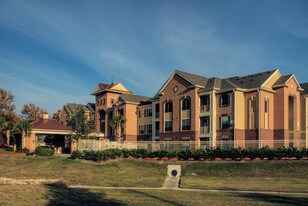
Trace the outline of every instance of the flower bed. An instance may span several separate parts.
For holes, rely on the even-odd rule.
[[[246,161],[255,160],[274,160],[286,159],[290,160],[295,159],[307,159],[308,153],[308,149],[306,148],[299,149],[295,148],[273,148],[265,147],[260,149],[222,148],[201,149],[189,150],[161,150],[152,152],[145,149],[110,149],[98,151],[74,151],[71,155],[71,159],[83,159],[95,161],[102,161],[110,159],[123,158],[128,158],[130,157],[138,159],[149,160],[161,160],[166,161],[168,160],[173,161],[178,160],[187,161],[194,161],[215,160],[219,161],[224,160]]]

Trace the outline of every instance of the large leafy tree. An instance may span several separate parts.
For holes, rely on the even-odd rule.
[[[42,118],[44,114],[47,111],[42,108],[31,103],[29,104],[25,104],[22,109],[21,111],[22,117],[22,119],[27,121],[30,122],[34,122]]]
[[[111,123],[110,121],[110,125],[115,131],[116,137],[118,142],[119,142],[123,139],[121,139],[123,130],[124,130],[124,126],[127,120],[123,115],[113,116]]]
[[[13,102],[14,102],[14,98],[13,94],[9,91],[2,88],[0,88],[0,138],[1,138],[5,137],[8,145],[10,139],[12,128],[13,130],[13,125],[17,122],[18,118],[15,112],[15,109],[16,107]]]
[[[89,135],[94,129],[94,121],[92,120],[87,120],[85,116],[85,112],[84,109],[81,108],[79,111],[68,120],[68,126],[69,126],[73,129],[71,130],[75,133],[72,136],[72,138],[76,140],[81,139],[85,139],[90,138]]]

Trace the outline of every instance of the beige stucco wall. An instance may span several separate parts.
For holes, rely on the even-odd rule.
[[[137,106],[136,104],[132,104],[126,103],[123,107],[124,112],[124,116],[125,116],[127,120],[125,124],[124,135],[124,141],[137,141],[137,132],[138,134],[137,127]]]
[[[234,94],[235,98],[235,102],[236,102],[234,106],[235,114],[235,129],[245,129],[245,116],[246,112],[245,107],[245,97],[243,92],[239,91],[235,91]]]

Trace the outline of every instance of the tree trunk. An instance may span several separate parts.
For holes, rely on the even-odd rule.
[[[10,138],[11,132],[12,131],[8,130],[6,132],[6,137],[7,145],[11,144],[10,143]]]
[[[13,138],[14,140],[13,147],[13,151],[16,152],[17,148],[16,139],[15,135]]]
[[[120,143],[121,141],[121,132],[119,127],[117,127],[116,130],[117,142]]]

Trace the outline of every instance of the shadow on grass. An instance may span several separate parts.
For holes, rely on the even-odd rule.
[[[68,188],[66,184],[62,183],[50,183],[52,184],[47,184],[45,185],[48,190],[48,194],[46,198],[48,199],[48,203],[47,206],[66,205],[89,205],[94,206],[99,205],[103,205],[122,206],[127,204],[123,203],[122,203],[116,200],[109,199],[105,197],[104,193],[97,193],[91,192],[87,189],[72,188]]]
[[[157,205],[160,205],[164,203],[165,204],[177,206],[185,206],[182,204],[180,204],[170,200],[162,198],[161,196],[156,196],[152,194],[146,193],[139,190],[130,190],[131,192],[142,195],[146,197],[148,197],[154,199],[155,201],[159,201]]]
[[[303,196],[299,197],[288,195],[289,196],[284,195],[280,195],[262,194],[255,194],[249,193],[251,194],[246,194],[240,193],[242,194],[236,194],[236,196],[240,197],[254,200],[260,202],[265,202],[275,204],[291,206],[300,205],[308,205],[308,196],[304,197]]]

